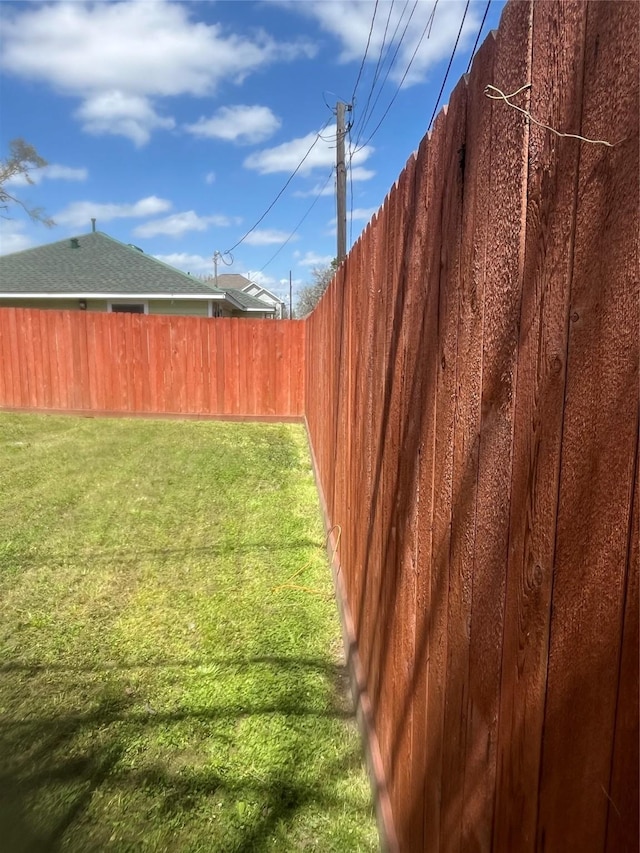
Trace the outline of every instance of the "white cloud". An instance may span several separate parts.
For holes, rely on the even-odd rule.
[[[237,223],[230,218],[222,215],[198,216],[194,210],[176,213],[161,219],[153,220],[136,227],[133,233],[140,237],[152,237],[158,235],[164,235],[178,237],[190,231],[206,231],[211,224],[222,228]]]
[[[275,244],[279,243],[283,243],[291,236],[287,232],[274,229],[265,229],[261,230],[256,230],[250,233],[244,240],[245,244],[258,246]],[[294,240],[298,239],[296,234],[290,239]]]
[[[50,164],[42,170],[46,178],[54,180],[85,181],[88,176],[88,170],[83,167],[78,168],[70,167],[58,164]]]
[[[362,167],[357,166],[350,169],[350,176],[351,180],[356,181],[363,181],[372,179],[376,175],[375,171]]]
[[[215,172],[211,171],[206,174],[205,179],[205,184],[210,185],[214,183],[216,179],[216,175]]]
[[[24,223],[13,220],[6,220],[0,217],[0,255],[8,254],[30,248],[34,242],[28,235],[24,234]]]
[[[373,207],[370,208],[355,208],[351,211],[347,211],[347,218],[351,220],[363,221],[368,222],[379,208]],[[335,226],[338,218],[334,217],[327,223],[331,226]]]
[[[342,47],[339,62],[361,62],[368,42],[367,64],[372,71],[381,55],[390,57],[387,68],[397,48],[398,53],[389,73],[390,80],[399,84],[411,61],[411,67],[402,85],[406,86],[423,81],[432,67],[451,53],[465,9],[465,0],[451,0],[438,4],[431,26],[429,21],[434,9],[434,1],[405,4],[379,4],[372,29],[370,33],[374,12],[374,3],[361,0],[309,0],[285,4],[290,9],[314,18],[323,30],[336,38]],[[471,3],[461,36],[461,50],[477,30],[480,21],[477,12]],[[366,75],[363,79],[363,91],[366,91]]]
[[[131,0],[115,3],[94,3],[64,0],[43,5],[19,4],[3,15],[3,65],[5,70],[28,80],[48,84],[59,92],[84,99],[78,113],[89,133],[119,133],[142,145],[153,129],[169,126],[170,118],[162,118],[152,99],[188,95],[199,97],[212,94],[222,81],[240,83],[249,74],[270,64],[316,55],[314,46],[306,41],[280,42],[261,31],[245,36],[227,32],[219,25],[195,20],[190,4],[174,2],[143,2]]]
[[[356,208],[349,212],[349,218],[356,220],[362,220],[368,222],[376,212],[378,208],[376,207],[372,207],[368,208]]]
[[[154,255],[154,257],[168,264],[186,272],[197,273],[209,273],[213,274],[213,262],[212,257],[205,257],[199,254],[179,253],[173,253],[169,254],[162,254]]]
[[[214,138],[245,144],[262,142],[272,135],[282,125],[280,120],[267,106],[258,106],[235,105],[222,107],[209,119],[202,117],[194,124],[186,125],[185,129],[193,135],[208,138]]]
[[[17,186],[25,186],[31,184],[38,184],[45,179],[54,180],[85,181],[88,176],[88,171],[85,167],[78,168],[70,167],[58,164],[49,164],[47,166],[29,171],[29,181],[25,174],[18,174],[6,181],[6,185]]]
[[[324,267],[330,264],[334,257],[333,255],[328,255],[322,256],[312,251],[308,251],[298,262],[299,266],[318,267]]]
[[[314,187],[308,190],[299,190],[292,193],[296,197],[306,197],[331,196],[335,194],[335,179],[324,184],[320,182],[314,185]],[[369,180],[376,176],[376,172],[361,166],[348,169],[348,176],[353,182]]]
[[[78,227],[89,225],[91,218],[97,218],[99,228],[102,222],[107,222],[117,218],[142,218],[166,212],[171,208],[171,202],[151,195],[132,204],[98,203],[87,201],[74,202],[55,215],[54,219],[57,224]]]
[[[95,135],[111,134],[124,136],[131,139],[137,147],[147,143],[153,130],[160,128],[171,129],[176,125],[172,118],[163,118],[157,114],[148,98],[137,95],[127,94],[121,91],[114,90],[90,96],[74,114],[82,121],[83,130]]]
[[[308,152],[317,136],[312,132],[303,137],[297,138],[281,144],[275,147],[256,152],[245,159],[244,167],[257,171],[261,174],[269,174],[279,172],[293,172]],[[318,138],[317,143],[313,147],[299,170],[299,174],[308,174],[316,168],[327,168],[335,164],[336,159],[335,144],[328,139]],[[374,150],[371,146],[365,146],[353,154],[352,165],[356,167],[363,163],[370,157]]]

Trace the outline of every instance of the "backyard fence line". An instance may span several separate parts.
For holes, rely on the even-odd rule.
[[[342,266],[307,325],[306,418],[328,527],[339,523],[342,531],[337,561],[371,712],[375,748],[383,766],[383,794],[393,816],[390,836],[402,851],[630,851],[638,849],[638,335],[640,324],[638,269],[638,5],[622,2],[508,3],[498,31],[487,39],[444,110]],[[488,85],[513,93],[527,80],[532,84],[517,102],[546,128],[484,93]],[[545,128],[616,142],[614,148],[558,136]]]
[[[273,321],[224,318],[220,319],[8,308],[0,308],[0,408],[109,414],[170,415],[266,419],[302,418],[304,401],[304,323],[300,321]]]

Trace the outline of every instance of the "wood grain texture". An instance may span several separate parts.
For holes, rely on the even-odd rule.
[[[473,565],[476,535],[483,371],[483,325],[485,292],[490,280],[488,244],[494,221],[487,199],[491,197],[492,135],[492,105],[483,95],[484,88],[494,77],[495,38],[489,38],[474,59],[474,73],[469,77],[466,105],[466,140],[460,154],[460,168],[462,172],[462,217],[460,239],[460,272],[456,369],[453,498],[454,513],[451,546],[451,571],[457,582],[461,620],[462,640],[457,666],[463,668],[457,681],[470,696],[465,706],[460,704],[464,694],[459,688],[459,737],[463,742],[456,760],[463,766],[459,797],[461,801],[461,829],[457,836],[463,850],[483,849],[490,849],[490,834],[486,830],[492,814],[491,753],[486,747],[488,722],[485,708],[480,707],[481,695],[476,686],[478,672],[483,673],[484,661],[478,660],[472,640],[473,630],[477,631],[478,616],[487,612],[486,591],[475,580]]]
[[[631,853],[638,850],[640,842],[638,797],[640,760],[639,749],[639,699],[640,691],[638,650],[640,646],[639,615],[640,610],[639,589],[640,567],[640,480],[639,476],[640,448],[636,453],[633,496],[631,509],[626,576],[625,605],[616,714],[614,748],[608,797],[609,803],[608,808],[606,850],[610,852]]]
[[[442,762],[439,847],[443,850],[459,849],[462,823],[468,660],[468,637],[471,596],[470,566],[457,561],[456,545],[459,527],[464,515],[461,505],[463,498],[460,489],[461,466],[457,464],[455,440],[458,415],[456,383],[457,377],[460,287],[461,283],[461,235],[464,180],[460,154],[465,142],[466,124],[467,84],[461,80],[450,98],[442,143],[444,156],[440,161],[442,188],[438,325],[439,355],[436,436],[436,467],[435,498],[434,539],[439,583],[447,586],[446,638],[441,640],[446,653],[441,662],[444,697],[442,728]],[[432,587],[434,599],[443,598],[442,590]]]

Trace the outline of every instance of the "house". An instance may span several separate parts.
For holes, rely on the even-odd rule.
[[[0,307],[23,307],[116,312],[187,315],[205,317],[227,317],[272,318],[277,315],[275,307],[244,292],[213,287],[145,253],[137,247],[125,244],[98,230],[89,233],[0,257]]]
[[[275,308],[277,319],[283,319],[285,316],[286,307],[284,302],[273,293],[264,287],[239,274],[220,274],[217,281],[218,287],[225,289],[225,291],[233,290],[250,295]]]

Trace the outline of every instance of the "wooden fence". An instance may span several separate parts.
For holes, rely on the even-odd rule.
[[[106,413],[273,418],[300,418],[304,412],[304,322],[233,319],[210,320],[186,317],[0,308],[0,408]]]
[[[351,651],[360,653],[361,683],[371,708],[371,747],[382,785],[381,798],[391,845],[406,851],[630,851],[638,849],[638,337],[640,326],[638,272],[638,4],[623,2],[514,2],[506,6],[498,32],[487,40],[443,112],[347,259],[307,325],[307,418],[328,524],[340,524],[339,576],[354,629]],[[529,122],[516,110],[483,94],[488,83],[508,94],[533,83],[513,101],[548,126],[616,144],[612,147],[557,136]]]

